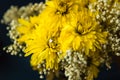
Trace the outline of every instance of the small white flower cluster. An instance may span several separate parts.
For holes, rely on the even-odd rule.
[[[98,0],[97,2],[89,6],[89,8],[93,11],[98,11],[101,13],[95,18],[97,18],[101,25],[103,25],[103,28],[107,30],[109,32],[108,41],[109,44],[107,46],[108,49],[107,52],[112,53],[118,56],[120,56],[120,3],[115,1],[116,0]]]
[[[9,8],[8,10],[3,17],[3,20],[1,22],[8,25],[7,30],[9,31],[7,35],[9,36],[12,42],[12,44],[7,47],[2,48],[5,50],[6,50],[7,53],[11,53],[11,55],[17,55],[22,56],[22,54],[17,54],[25,47],[23,45],[17,42],[17,39],[19,34],[16,30],[17,26],[19,26],[18,19],[21,18],[28,20],[30,16],[34,15],[38,15],[45,7],[45,3],[44,5],[43,2],[39,2],[41,3],[37,3],[33,4],[31,3],[25,6],[23,6],[19,8],[16,6],[11,6],[10,10]]]
[[[63,60],[63,64],[66,64],[63,66],[65,70],[65,76],[68,77],[68,80],[82,80],[83,78],[82,77],[85,72],[85,69],[87,65],[86,59],[84,58],[83,54],[81,54],[77,52],[73,52],[70,50],[68,50],[66,54],[67,54],[65,58],[65,60]]]

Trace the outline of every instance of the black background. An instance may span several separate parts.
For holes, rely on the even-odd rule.
[[[2,50],[2,47],[7,45],[10,44],[10,40],[9,37],[6,36],[7,31],[6,29],[6,25],[0,24],[0,80],[40,80],[37,71],[33,71],[29,63],[29,59],[30,59],[29,57],[25,58],[24,57],[12,56],[6,53]],[[115,57],[114,59],[113,57],[113,63],[110,65],[112,66],[111,70],[106,70],[106,67],[101,68],[101,72],[99,74],[98,78],[95,80],[120,80],[120,59],[119,57]],[[43,0],[3,0],[1,1],[0,2],[0,19],[2,19],[2,17],[6,10],[10,8],[11,5],[15,5],[19,6],[26,5],[31,2],[33,3],[35,2],[39,2]]]

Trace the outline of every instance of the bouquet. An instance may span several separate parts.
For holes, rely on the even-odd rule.
[[[10,55],[17,55],[21,56],[23,55],[26,57],[31,55],[31,59],[30,62],[33,69],[38,71],[40,75],[40,79],[41,78],[45,77],[42,75],[46,75],[47,79],[48,80],[53,80],[55,76],[60,80],[92,80],[97,77],[100,70],[98,69],[104,65],[106,65],[109,70],[111,68],[110,64],[112,59],[112,55],[120,56],[120,5],[120,1],[118,0],[46,0],[45,3],[41,2],[39,3],[31,4],[18,8],[14,6],[11,7],[5,14],[2,22],[9,25],[7,28],[9,32],[8,35],[12,41],[14,43],[2,49],[7,50],[5,51],[12,54]],[[61,78],[61,76],[65,76],[67,78]],[[22,50],[25,54],[25,55],[21,53]]]

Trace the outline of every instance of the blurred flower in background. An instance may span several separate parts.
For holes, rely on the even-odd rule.
[[[52,80],[56,78],[59,80],[93,80],[98,77],[99,71],[100,73],[102,67],[105,66],[109,69],[111,69],[111,62],[114,61],[113,55],[114,56],[120,56],[120,34],[120,18],[119,20],[120,14],[120,1],[118,0],[46,0],[45,3],[41,2],[19,7],[13,6],[4,14],[2,21],[2,23],[7,24],[8,35],[11,40],[12,44],[9,45],[4,47],[3,50],[4,50],[12,55],[27,56],[31,55],[30,63],[33,69],[38,71],[42,80],[46,74],[46,79],[48,80]],[[64,75],[60,75],[63,74],[64,72]]]

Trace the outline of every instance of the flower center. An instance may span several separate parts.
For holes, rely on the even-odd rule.
[[[57,43],[54,39],[50,38],[48,42],[48,47],[54,49],[56,49],[57,45]]]
[[[60,4],[59,2],[58,8],[56,12],[58,14],[64,15],[68,13],[69,8],[67,3],[63,2],[61,2]]]
[[[77,26],[75,29],[75,32],[79,34],[80,35],[82,35],[84,31],[83,30],[83,25],[79,22],[78,21]]]

